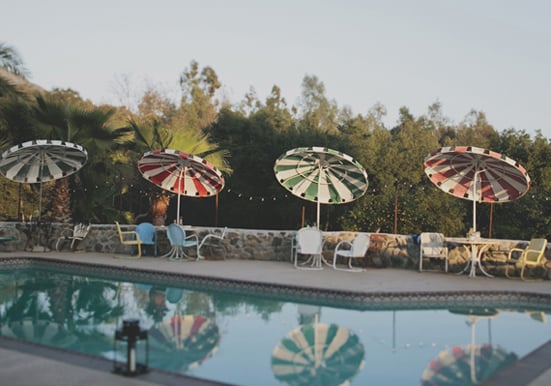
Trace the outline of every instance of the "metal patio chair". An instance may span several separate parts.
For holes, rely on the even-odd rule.
[[[370,238],[368,234],[358,234],[352,241],[342,240],[338,242],[335,248],[333,259],[333,267],[335,270],[339,270],[355,272],[361,272],[366,270],[362,268],[352,268],[352,259],[360,259],[364,258],[369,248],[370,242]],[[348,259],[348,268],[341,268],[337,267],[337,261],[339,257],[342,257]]]
[[[443,234],[439,233],[429,233],[425,232],[420,234],[420,246],[419,269],[420,272],[423,271],[423,263],[424,259],[433,260],[444,260],[445,272],[448,272],[448,249],[445,243],[445,238]]]
[[[84,240],[88,234],[91,228],[91,224],[87,225],[83,223],[78,224],[74,225],[72,232],[67,230],[68,231],[63,232],[61,236],[57,240],[55,246],[56,251],[60,251],[66,243],[70,242],[70,250],[74,251],[76,247],[76,242]]]

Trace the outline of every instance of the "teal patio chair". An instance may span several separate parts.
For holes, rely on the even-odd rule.
[[[152,250],[153,256],[157,256],[157,237],[156,230],[153,224],[146,222],[140,224],[136,227],[135,231],[138,235],[141,242],[142,254],[145,250],[145,247],[152,247],[153,251]]]
[[[185,253],[185,249],[193,248],[195,251],[195,260],[199,260],[200,257],[199,252],[199,240],[197,235],[193,234],[188,236],[182,226],[175,224],[170,224],[167,228],[167,237],[171,246],[171,250],[162,257],[167,257],[171,260],[175,260],[187,258],[193,258]]]

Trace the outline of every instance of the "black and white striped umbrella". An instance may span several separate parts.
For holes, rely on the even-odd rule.
[[[292,330],[287,337],[281,340],[272,353],[272,370],[276,378],[284,384],[299,386],[322,385],[341,385],[351,380],[363,367],[364,363],[365,349],[358,336],[348,329],[335,324],[314,323],[302,325]]]
[[[11,180],[21,183],[40,183],[40,207],[39,212],[41,215],[42,187],[42,183],[63,178],[75,173],[83,167],[87,161],[88,157],[87,151],[81,146],[70,142],[58,140],[31,140],[12,147],[3,153],[0,160],[0,174]]]

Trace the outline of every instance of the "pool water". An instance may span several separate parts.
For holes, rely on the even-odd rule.
[[[483,305],[453,304],[445,308],[416,308],[414,303],[399,309],[366,306],[362,309],[346,309],[314,302],[312,304],[230,291],[199,289],[194,286],[165,285],[144,278],[137,282],[134,277],[83,276],[83,270],[58,272],[39,266],[7,266],[0,269],[0,335],[112,359],[116,354],[113,349],[113,335],[125,319],[139,319],[141,327],[148,330],[150,367],[237,385],[318,385],[329,386],[349,383],[355,385],[475,384],[489,378],[492,374],[526,355],[550,339],[549,309],[515,304]]]

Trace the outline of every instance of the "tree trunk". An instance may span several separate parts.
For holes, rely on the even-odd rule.
[[[170,200],[170,197],[164,193],[159,193],[161,194],[156,195],[152,203],[151,210],[152,217],[152,221],[153,225],[162,226],[160,225],[165,225],[167,216],[167,211]]]

